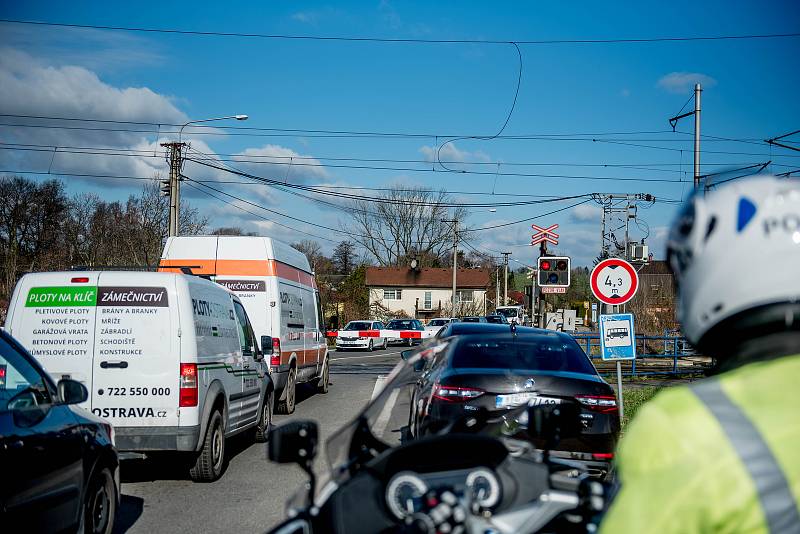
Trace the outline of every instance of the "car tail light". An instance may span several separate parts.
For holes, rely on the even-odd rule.
[[[7,365],[4,364],[0,365],[0,387],[5,388],[6,380],[6,366]]]
[[[614,414],[618,413],[618,408],[616,398],[613,396],[599,395],[576,395],[575,398],[586,408],[591,411],[606,414]]]
[[[484,394],[483,390],[477,388],[461,387],[442,385],[435,385],[433,393],[433,397],[437,399],[449,402],[461,402],[479,397]]]
[[[197,365],[193,363],[180,363],[180,386],[179,407],[193,407],[198,405],[198,388]]]
[[[614,455],[613,451],[608,453],[592,453],[592,458],[595,460],[609,460],[613,459]]]
[[[89,278],[87,277],[73,277],[71,280],[72,283],[87,283],[89,282]]]
[[[112,445],[115,446],[115,435],[113,426],[109,423],[102,423],[102,425],[106,432]]]
[[[273,352],[270,358],[270,366],[276,367],[280,365],[281,361],[281,353],[280,338],[276,337],[272,338],[273,348]]]

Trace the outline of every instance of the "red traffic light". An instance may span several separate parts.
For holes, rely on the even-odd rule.
[[[549,270],[551,269],[551,265],[550,261],[546,260],[542,260],[539,265],[541,270]]]

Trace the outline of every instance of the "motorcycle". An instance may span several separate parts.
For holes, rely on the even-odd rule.
[[[333,434],[326,443],[327,468],[318,483],[313,467],[319,444],[317,423],[308,420],[290,421],[272,430],[267,448],[270,461],[297,464],[308,473],[309,481],[287,504],[288,519],[269,531],[273,534],[351,533],[484,533],[593,532],[606,501],[606,485],[592,478],[582,465],[547,454],[562,439],[573,437],[580,431],[581,422],[577,405],[525,405],[500,412],[472,412],[444,428],[414,437],[409,424],[413,410],[411,392],[427,358],[435,357],[435,347],[415,351],[395,367],[379,394],[348,424]],[[543,449],[534,448],[533,441],[546,444]]]

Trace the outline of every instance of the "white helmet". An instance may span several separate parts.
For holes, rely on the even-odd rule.
[[[686,338],[695,345],[715,326],[730,318],[729,326],[739,317],[752,324],[747,312],[774,304],[800,302],[800,179],[758,176],[730,182],[704,196],[697,194],[689,199],[673,224],[667,247],[667,258],[675,276],[679,295],[677,315]],[[726,333],[718,330],[712,338],[723,339]]]

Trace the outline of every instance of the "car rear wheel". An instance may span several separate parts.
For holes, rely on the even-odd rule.
[[[88,485],[84,503],[84,532],[88,534],[110,534],[113,529],[118,499],[117,500],[116,487],[111,470],[107,467],[98,468],[98,472],[93,475]]]
[[[269,433],[271,426],[273,406],[274,401],[272,391],[269,391],[263,401],[259,421],[256,427],[255,440],[258,443],[265,443],[268,439]]]
[[[285,399],[278,402],[277,413],[287,415],[293,413],[295,409],[296,381],[296,370],[293,366],[289,372],[285,389]]]
[[[212,414],[207,427],[203,443],[202,448],[189,472],[192,480],[196,482],[212,482],[218,479],[223,473],[225,454],[225,442],[222,416],[219,410],[215,410]]]

